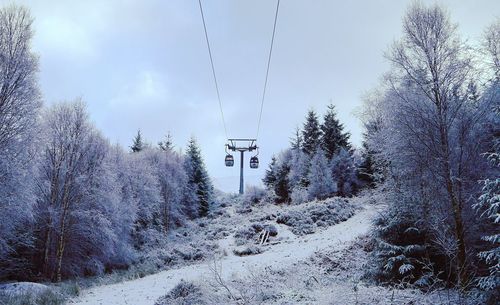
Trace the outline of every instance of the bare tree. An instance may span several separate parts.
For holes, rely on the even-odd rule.
[[[32,53],[30,45],[33,33],[32,30],[32,19],[28,10],[24,7],[10,6],[0,10],[0,74],[2,77],[0,79],[0,150],[4,150],[6,145],[15,138],[24,134],[32,127],[36,117],[36,112],[41,105],[37,83],[38,57]]]
[[[500,77],[500,17],[486,29],[484,43],[484,48],[489,54],[491,60],[491,64],[494,70],[496,77]]]
[[[37,113],[41,105],[37,83],[37,58],[32,52],[30,46],[32,35],[32,19],[27,9],[15,6],[0,8],[0,214],[2,218],[0,225],[0,277],[7,276],[22,267],[24,259],[17,254],[20,247],[29,247],[31,243],[31,235],[28,229],[31,219],[32,205],[33,199],[30,184],[32,175],[29,174],[34,163],[32,139],[36,126]]]

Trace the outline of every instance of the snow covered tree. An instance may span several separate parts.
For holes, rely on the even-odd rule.
[[[193,201],[186,198],[188,191],[188,185],[187,176],[183,166],[184,158],[179,154],[170,150],[155,149],[149,151],[147,158],[149,163],[153,168],[159,184],[161,199],[158,214],[161,219],[161,224],[165,233],[171,228],[174,228],[182,225],[185,220],[185,208],[184,203]]]
[[[188,144],[185,161],[185,169],[187,173],[189,186],[194,193],[196,193],[197,199],[197,211],[191,216],[195,217],[199,216],[203,217],[207,215],[213,199],[213,186],[203,161],[199,147],[194,137],[192,137]]]
[[[310,110],[306,117],[306,121],[304,124],[302,132],[302,149],[306,154],[310,156],[314,155],[316,151],[320,145],[321,131],[320,126],[317,115],[313,110]]]
[[[262,181],[268,190],[274,189],[275,184],[276,180],[276,166],[277,160],[275,156],[273,154],[271,161],[267,170],[266,169],[265,175]]]
[[[310,157],[303,152],[302,150],[298,149],[292,149],[288,151],[290,162],[290,167],[289,180],[290,188],[293,189],[297,187],[306,188],[309,184],[308,176],[310,163]]]
[[[109,169],[107,161],[108,144],[90,123],[83,102],[78,101],[71,103],[62,103],[54,105],[45,112],[43,118],[43,143],[38,174],[36,178],[37,196],[35,231],[37,235],[37,248],[39,255],[33,256],[40,260],[36,264],[45,278],[59,281],[64,277],[103,273],[106,264],[110,263],[113,256],[128,257],[122,252],[126,250],[119,238],[128,238],[116,234],[115,229],[121,230],[120,223],[122,219],[119,215],[123,215],[120,209],[118,191],[113,174]]]
[[[311,199],[323,199],[327,198],[337,191],[328,165],[328,161],[323,150],[318,149],[311,160],[308,178],[310,182],[308,188],[308,192]]]
[[[356,188],[358,183],[356,176],[356,168],[353,157],[351,155],[345,148],[341,148],[331,161],[331,166],[332,177],[336,182],[337,187],[336,187],[338,195],[343,197],[352,195]]]
[[[490,65],[493,71],[493,76],[500,80],[500,18],[496,18],[498,19],[486,29],[485,35],[483,43],[484,48],[490,60]]]
[[[132,152],[134,152],[134,153],[142,151],[145,147],[140,130],[138,130],[138,131],[135,137],[134,137],[132,146],[130,147]]]
[[[127,189],[131,204],[135,207],[135,217],[133,235],[134,247],[137,249],[142,249],[146,247],[150,247],[155,241],[155,237],[159,235],[158,233],[162,232],[164,227],[160,216],[161,202],[160,184],[157,175],[157,168],[151,160],[154,156],[155,152],[148,148],[136,153],[129,154],[126,158],[127,166],[125,174],[125,181],[122,182]]]
[[[290,170],[290,165],[286,161],[282,160],[277,166],[276,173],[276,181],[274,187],[276,198],[276,203],[290,203],[290,194],[289,177],[288,177]]]
[[[12,5],[0,9],[0,148],[0,214],[3,218],[0,222],[0,278],[15,274],[25,266],[26,260],[18,256],[23,250],[30,247],[32,239],[28,229],[32,220],[32,209],[33,195],[31,189],[33,168],[36,157],[33,143],[37,130],[37,117],[41,103],[37,82],[38,58],[31,50],[31,42],[33,34],[32,25],[33,20],[28,10],[23,7]]]
[[[410,7],[403,21],[403,39],[394,44],[388,57],[393,64],[392,74],[388,77],[390,89],[390,97],[394,102],[391,109],[395,129],[399,134],[394,137],[405,136],[405,147],[398,146],[399,154],[409,156],[406,161],[421,161],[422,166],[428,166],[439,175],[439,182],[446,191],[449,202],[457,246],[455,254],[457,258],[458,281],[461,287],[467,284],[466,246],[463,209],[466,204],[464,194],[465,181],[469,181],[477,172],[465,172],[466,162],[476,162],[480,164],[477,160],[460,158],[457,153],[466,151],[469,156],[475,155],[479,146],[475,126],[477,121],[473,117],[482,113],[480,109],[463,97],[469,79],[472,75],[471,55],[457,33],[447,14],[438,6],[425,7],[417,3]],[[427,158],[422,160],[424,150]]]
[[[365,139],[362,143],[362,147],[361,156],[362,160],[358,168],[357,173],[357,177],[360,182],[365,186],[370,187],[375,187],[375,153],[369,146],[369,145]]]
[[[494,76],[484,97],[495,101],[492,106],[491,117],[491,129],[494,136],[492,140],[493,144],[486,156],[489,162],[495,170],[492,175],[483,181],[482,193],[475,208],[481,212],[481,216],[488,218],[493,224],[491,231],[488,231],[488,235],[482,237],[482,239],[492,244],[492,247],[479,253],[478,256],[489,265],[489,274],[479,278],[479,287],[486,290],[490,290],[497,293],[497,299],[500,286],[500,232],[497,227],[500,222],[500,138],[500,131],[498,126],[500,126],[500,19],[497,19],[492,25],[488,27],[485,34],[484,45],[486,52],[491,60],[491,66]]]
[[[369,135],[368,145],[375,153],[376,163],[383,159],[385,179],[384,188],[394,192],[404,192],[405,203],[410,207],[400,211],[401,218],[411,219],[409,214],[423,207],[422,219],[413,219],[416,223],[396,226],[390,241],[391,245],[406,245],[404,230],[414,227],[428,234],[421,245],[434,245],[426,248],[430,254],[419,259],[429,259],[434,268],[435,274],[447,274],[446,283],[466,287],[470,281],[470,268],[474,268],[474,263],[467,259],[467,252],[473,254],[476,250],[474,243],[479,232],[477,214],[473,212],[472,206],[480,191],[477,182],[491,171],[481,156],[482,152],[487,151],[491,137],[491,131],[487,129],[491,104],[496,99],[484,98],[483,92],[479,92],[480,98],[472,98],[471,80],[482,73],[474,68],[471,51],[457,33],[457,29],[443,9],[436,5],[427,7],[415,2],[409,9],[403,21],[403,38],[394,44],[387,56],[392,63],[392,69],[386,75],[377,93],[369,98],[373,104],[370,108],[370,123],[375,122],[376,130]],[[390,204],[397,206],[401,204],[397,196],[392,196]]]
[[[348,150],[350,149],[349,138],[350,137],[349,133],[343,131],[344,127],[339,121],[336,117],[336,112],[333,104],[328,105],[326,115],[325,113],[323,122],[320,127],[321,131],[321,139],[320,137],[321,146],[326,155],[328,160],[332,160],[333,156],[337,154],[341,148]]]
[[[479,253],[479,257],[490,265],[489,275],[480,278],[479,285],[482,289],[491,290],[497,290],[500,286],[500,233],[497,226],[492,235],[488,235],[483,237],[484,240],[489,242],[493,245],[492,249],[485,251]],[[491,179],[485,179],[483,187],[483,194],[479,197],[479,201],[476,208],[482,211],[482,215],[488,218],[494,223],[498,225],[500,222],[500,177],[497,176]],[[488,160],[496,167],[500,170],[500,139],[496,139],[495,148],[494,146],[495,151],[487,154]]]
[[[294,135],[291,139],[290,143],[292,151],[293,150],[300,150],[302,149],[303,141],[302,135],[300,129],[297,127],[296,127]]]

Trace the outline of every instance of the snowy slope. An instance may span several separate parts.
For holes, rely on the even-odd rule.
[[[284,242],[272,246],[265,252],[257,255],[241,257],[230,254],[220,259],[217,263],[222,266],[222,278],[227,279],[234,275],[244,274],[249,270],[258,270],[267,267],[285,267],[309,257],[318,251],[325,250],[329,248],[342,249],[355,239],[367,233],[370,227],[371,221],[377,210],[377,206],[366,206],[365,208],[346,221],[314,234],[299,237],[289,234],[290,238]],[[97,287],[84,291],[80,297],[69,301],[69,304],[121,304],[143,305],[152,304],[160,297],[164,295],[182,279],[187,280],[196,280],[205,279],[210,280],[213,275],[208,263],[192,265],[165,271],[139,279],[115,284]]]

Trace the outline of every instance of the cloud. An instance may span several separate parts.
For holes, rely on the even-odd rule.
[[[37,34],[37,39],[40,43],[40,47],[48,52],[54,52],[81,59],[95,56],[97,50],[94,42],[91,38],[91,34],[88,30],[69,18],[60,17],[56,18],[47,18],[42,20],[38,23]]]
[[[140,71],[134,79],[130,80],[127,84],[123,85],[117,96],[113,97],[109,102],[109,106],[112,108],[123,107],[134,107],[139,105],[161,103],[167,103],[169,99],[169,94],[168,92],[166,78],[160,73],[152,71]]]

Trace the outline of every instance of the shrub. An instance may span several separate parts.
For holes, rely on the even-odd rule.
[[[238,256],[246,256],[258,254],[262,253],[262,250],[258,247],[253,245],[251,246],[236,248],[233,251],[234,254]]]
[[[261,202],[262,202],[266,195],[266,191],[262,188],[257,186],[247,186],[247,188],[245,194],[243,198],[243,202],[249,204],[257,204]]]
[[[196,304],[202,305],[207,304],[203,299],[202,293],[200,287],[191,282],[187,282],[183,280],[178,284],[164,296],[158,299],[155,303],[155,305],[187,305]]]
[[[280,224],[284,224],[290,227],[292,232],[297,235],[311,234],[315,232],[318,227],[324,227],[333,225],[346,220],[354,214],[355,208],[347,199],[339,198],[330,198],[322,201],[317,201],[291,207],[285,212],[279,213],[275,221]]]

